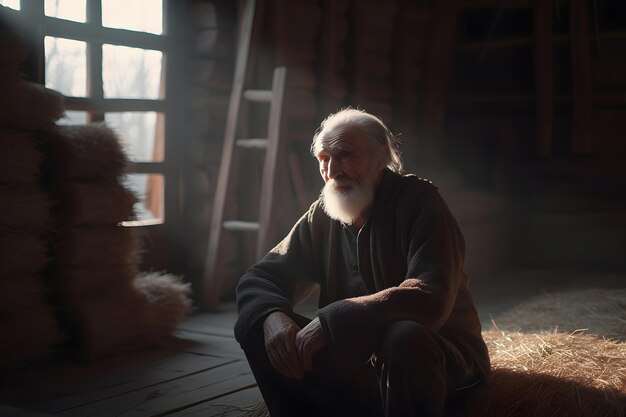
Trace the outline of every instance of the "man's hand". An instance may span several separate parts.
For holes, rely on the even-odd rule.
[[[275,311],[268,315],[263,324],[265,348],[271,363],[277,371],[287,378],[291,378],[302,379],[304,372],[304,366],[302,362],[301,357],[296,346],[296,334],[300,331],[300,327],[288,316],[283,311]]]
[[[310,323],[297,333],[295,340],[296,346],[304,366],[304,371],[307,372],[311,371],[313,367],[312,362],[312,358],[314,353],[325,347],[328,343],[327,339],[322,329],[319,318],[314,318]]]

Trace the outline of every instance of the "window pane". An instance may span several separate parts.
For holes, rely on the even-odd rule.
[[[119,135],[127,153],[132,161],[145,162],[153,161],[158,162],[163,161],[163,135],[164,131],[163,114],[154,112],[118,112],[114,113],[105,113],[105,120]]]
[[[87,124],[87,112],[77,111],[66,111],[63,117],[56,122],[60,125],[83,125]]]
[[[46,87],[56,90],[67,96],[85,97],[86,93],[86,42],[45,36],[45,69]]]
[[[163,55],[161,51],[103,44],[103,89],[105,98],[138,98],[157,99],[163,96],[160,92],[162,90],[161,81],[162,61]]]
[[[2,5],[12,9],[19,10],[20,10],[20,0],[0,0],[0,5]]]
[[[82,22],[86,22],[86,0],[45,0],[45,15],[49,16],[73,21]]]
[[[102,24],[106,27],[126,29],[147,32],[157,34],[163,34],[163,7],[162,0],[145,0],[139,1],[117,0],[102,0]]]
[[[154,223],[162,223],[164,219],[163,212],[164,178],[162,174],[127,174],[123,180],[126,186],[133,190],[137,196],[139,201],[136,203],[134,208],[136,216],[136,221],[131,221],[122,223],[127,226],[141,225],[141,222]]]

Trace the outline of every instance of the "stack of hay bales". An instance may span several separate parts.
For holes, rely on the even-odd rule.
[[[61,95],[40,86],[26,82],[21,77],[18,67],[26,55],[25,47],[19,40],[0,25],[0,87],[0,187],[0,367],[20,365],[27,360],[43,357],[63,339],[54,311],[48,303],[49,295],[44,278],[49,265],[49,245],[47,240],[52,219],[51,212],[52,202],[41,184],[44,156],[38,136],[50,129],[63,112]]]
[[[54,284],[61,303],[65,307],[73,341],[89,358],[103,355],[141,334],[140,324],[146,313],[146,300],[132,288],[132,282],[137,273],[136,244],[132,229],[118,226],[120,222],[131,218],[135,197],[119,183],[126,161],[116,137],[104,126],[93,125],[89,126],[65,126],[56,128],[50,140],[51,152],[55,181],[55,190],[58,201],[57,241],[55,247],[56,263]]]
[[[21,364],[47,355],[52,348],[70,339],[76,349],[90,358],[111,354],[125,348],[138,348],[154,344],[171,333],[190,308],[189,288],[176,277],[165,274],[138,274],[138,244],[133,229],[122,227],[120,223],[132,217],[136,197],[123,186],[121,180],[127,161],[119,140],[109,128],[100,125],[65,127],[56,126],[55,122],[63,115],[63,96],[42,86],[23,81],[18,68],[26,56],[26,49],[13,27],[0,22],[0,163],[0,367]],[[4,19],[5,8],[0,7],[0,20]],[[20,16],[11,16],[12,22],[18,21]]]
[[[139,256],[135,229],[121,226],[122,222],[132,218],[135,195],[123,185],[122,178],[127,160],[117,136],[105,125],[57,127],[50,139],[56,183],[55,189],[58,200],[55,285],[61,303],[65,309],[76,347],[89,358],[105,356],[122,350],[140,347],[153,343],[158,334],[155,330],[153,318],[162,314],[153,302],[151,284],[162,288],[164,280],[189,291],[170,277],[148,279],[141,277],[141,284],[137,285]],[[189,301],[175,292],[174,296],[181,310],[168,319],[171,324],[167,330],[171,331],[189,307]]]

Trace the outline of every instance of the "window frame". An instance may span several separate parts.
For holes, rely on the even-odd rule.
[[[162,219],[140,220],[123,222],[125,226],[146,230],[152,245],[157,240],[168,240],[156,244],[158,254],[169,250],[173,255],[174,263],[170,255],[166,268],[173,270],[182,271],[180,251],[176,249],[180,247],[182,226],[181,191],[182,165],[181,160],[183,147],[178,138],[176,142],[171,138],[177,137],[184,108],[172,104],[182,101],[184,84],[180,77],[175,77],[174,73],[184,73],[184,49],[174,45],[182,45],[180,37],[183,25],[180,19],[182,10],[174,8],[175,1],[163,0],[163,33],[157,34],[102,26],[102,0],[86,0],[86,22],[77,22],[45,15],[45,0],[21,0],[19,14],[32,25],[28,37],[33,49],[28,53],[35,55],[23,64],[34,82],[45,84],[45,36],[64,38],[86,42],[87,58],[86,97],[65,97],[65,110],[87,112],[87,123],[104,121],[105,112],[134,112],[141,111],[161,113],[165,120],[163,134],[164,156],[162,161],[144,162],[130,162],[126,174],[158,174],[163,176],[163,208]],[[156,99],[116,98],[105,98],[102,79],[103,57],[102,44],[108,44],[160,51],[163,55],[164,86],[164,97]],[[157,255],[148,258],[159,259]]]

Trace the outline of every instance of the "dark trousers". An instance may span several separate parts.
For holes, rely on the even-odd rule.
[[[440,416],[461,409],[468,394],[481,378],[476,369],[452,343],[417,323],[410,321],[399,321],[389,326],[377,351],[373,353],[371,361],[356,369],[348,369],[334,359],[327,348],[316,353],[313,359],[314,369],[301,380],[285,378],[273,368],[266,354],[261,323],[254,328],[242,345],[265,402],[272,417],[342,416],[389,417]],[[293,316],[294,320],[303,328],[310,320],[301,316]]]

